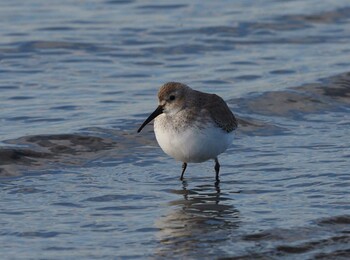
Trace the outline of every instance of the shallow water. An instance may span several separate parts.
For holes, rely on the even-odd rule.
[[[314,1],[238,1],[192,2],[114,1],[62,1],[48,4],[41,1],[1,1],[0,6],[1,27],[0,32],[0,187],[0,232],[1,254],[3,259],[138,258],[191,258],[250,259],[254,258],[321,259],[347,259],[350,255],[350,208],[349,197],[350,119],[349,115],[350,91],[350,6],[348,1],[334,1],[315,5]],[[232,147],[221,156],[221,184],[215,185],[213,163],[189,164],[185,182],[178,181],[182,164],[166,156],[157,145],[150,125],[139,135],[135,131],[156,105],[156,91],[165,81],[182,81],[199,90],[216,93],[223,96],[239,119],[240,124]]]

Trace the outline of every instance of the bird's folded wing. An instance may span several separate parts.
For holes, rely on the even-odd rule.
[[[205,102],[204,107],[206,109],[207,109],[211,117],[216,124],[225,131],[227,132],[231,132],[237,128],[238,124],[236,119],[224,100],[220,97],[214,94],[210,94],[208,97],[209,100],[210,98],[210,102]]]

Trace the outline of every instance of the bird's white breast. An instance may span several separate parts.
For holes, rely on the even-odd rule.
[[[181,125],[181,121],[179,124],[171,120],[164,114],[162,114],[155,119],[154,126],[155,135],[158,143],[165,153],[179,161],[186,162],[202,162],[207,160],[216,158],[220,154],[226,150],[233,141],[233,132],[229,133],[216,126],[213,122],[198,122],[191,124],[185,124]]]

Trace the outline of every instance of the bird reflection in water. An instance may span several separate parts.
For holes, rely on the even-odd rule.
[[[155,225],[159,228],[158,236],[159,244],[156,254],[163,257],[169,256],[176,257],[195,256],[197,253],[213,255],[217,254],[222,255],[220,247],[225,240],[229,240],[234,234],[240,223],[238,210],[232,204],[232,199],[226,194],[221,191],[219,184],[211,185],[205,184],[189,189],[187,181],[184,180],[182,189],[178,190],[170,190],[171,193],[181,195],[179,199],[169,202],[171,210],[165,215],[156,221]]]

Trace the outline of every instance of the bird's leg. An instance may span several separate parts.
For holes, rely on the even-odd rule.
[[[218,158],[215,158],[215,167],[214,167],[216,174],[216,182],[218,183],[220,182],[219,177],[220,164],[219,163]]]
[[[185,162],[183,162],[182,167],[182,173],[180,179],[181,180],[183,180],[183,178],[185,171],[187,167],[187,163]]]

